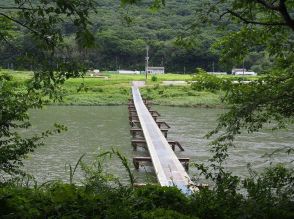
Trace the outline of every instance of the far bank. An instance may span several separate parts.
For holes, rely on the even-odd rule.
[[[90,106],[99,105],[122,105],[127,104],[130,94],[131,82],[135,80],[145,80],[145,75],[128,75],[110,74],[106,72],[98,77],[86,76],[82,78],[76,78],[67,80],[61,87],[60,93],[62,97],[62,101],[58,102],[51,102],[52,105],[86,105]],[[146,82],[146,86],[140,89],[143,96],[154,104],[158,105],[173,106],[198,107],[213,108],[224,108],[225,106],[221,99],[225,92],[220,90],[216,90],[212,91],[208,89],[198,90],[194,88],[191,85],[196,75],[180,74],[162,74],[160,75],[149,75]],[[33,73],[28,71],[0,70],[0,74],[6,74],[11,76],[12,78],[11,82],[17,91],[25,91],[26,85],[32,77]],[[235,76],[226,75],[228,76],[216,76],[221,79],[230,79]]]

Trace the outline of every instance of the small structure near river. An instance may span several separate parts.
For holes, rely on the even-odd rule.
[[[150,74],[164,74],[165,72],[165,68],[163,67],[148,67],[147,73]]]
[[[130,70],[118,70],[118,73],[121,74],[140,74],[140,71],[134,70],[136,71]]]
[[[252,71],[248,71],[244,68],[239,68],[241,69],[236,68],[234,69],[232,69],[232,75],[250,75],[254,76],[258,74]]]

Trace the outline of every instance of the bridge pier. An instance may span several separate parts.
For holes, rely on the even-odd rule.
[[[135,135],[139,135],[144,137],[143,130],[140,128],[132,128],[130,129],[130,133],[131,133],[133,138],[137,136]],[[163,134],[164,134],[165,138],[167,138],[167,135],[168,129],[164,129],[162,128],[160,129]]]
[[[129,121],[138,120],[139,120],[139,119],[138,115],[129,115]],[[158,116],[154,115],[152,116],[155,121],[157,121]]]
[[[159,128],[164,128],[169,129],[170,127],[166,122],[162,121],[156,121],[156,125],[157,124]],[[130,126],[135,127],[141,127],[140,125],[140,121],[136,120],[132,120],[131,122],[130,120]]]
[[[151,157],[134,157],[133,159],[133,163],[136,169],[138,170],[140,166],[140,163],[143,162],[149,162],[149,163],[151,162],[152,164],[152,160]],[[178,158],[178,159],[182,164],[186,170],[187,172],[189,168],[189,164],[190,158]]]
[[[145,139],[133,139],[132,142],[133,150],[136,151],[137,149],[137,147],[142,147],[146,148],[146,143]],[[184,151],[184,149],[178,141],[168,141],[168,142],[171,147],[173,151],[175,151],[175,147],[177,147],[182,151]]]

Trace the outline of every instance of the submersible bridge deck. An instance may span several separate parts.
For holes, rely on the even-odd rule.
[[[137,170],[140,166],[140,162],[152,162],[157,177],[158,183],[162,186],[175,186],[180,189],[184,193],[189,194],[199,189],[194,186],[189,176],[186,171],[188,168],[189,158],[178,158],[174,152],[176,145],[180,150],[184,150],[179,142],[166,140],[169,126],[164,122],[158,121],[159,113],[150,109],[148,101],[142,99],[138,85],[133,81],[132,94],[133,99],[130,99],[128,104],[129,114],[129,120],[132,127],[130,131],[133,136],[132,144],[135,150],[139,146],[143,146],[149,151],[150,157],[134,157],[133,162]]]

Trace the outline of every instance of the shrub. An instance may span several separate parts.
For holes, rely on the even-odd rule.
[[[195,90],[199,91],[206,90],[212,91],[221,90],[223,86],[223,80],[219,78],[214,75],[212,75],[205,73],[200,73],[193,77],[191,87],[194,91]]]
[[[147,87],[146,91],[148,92],[146,93],[151,93],[152,91],[152,89],[151,88]]]
[[[149,212],[143,213],[142,218],[145,219],[176,219],[174,218],[183,219],[196,219],[199,217],[193,217],[187,216],[172,210],[168,210],[159,208]]]
[[[199,74],[203,74],[208,73],[206,71],[201,68],[196,68],[195,72],[197,76]]]
[[[141,210],[151,210],[157,208],[161,208],[170,209],[181,212],[185,212],[185,208],[187,208],[188,200],[188,199],[184,194],[180,192],[180,190],[174,187],[164,187],[149,185],[146,186],[135,191],[135,196],[138,201],[137,202],[136,208],[140,209]]]
[[[164,93],[164,89],[160,90],[159,89],[158,94],[161,95]]]
[[[246,190],[247,190],[248,196],[246,204],[244,208],[243,214],[245,215],[249,213],[255,218],[294,218],[294,186],[294,175],[292,170],[286,168],[281,165],[278,165],[273,167],[267,168],[262,174],[258,175],[256,173],[252,176],[244,180],[243,185]]]
[[[170,219],[174,218],[185,219],[193,219],[199,218],[212,219],[259,218],[273,218],[286,219],[294,218],[293,187],[293,171],[280,166],[267,169],[264,173],[250,177],[241,181],[236,177],[229,174],[224,174],[215,185],[215,187],[208,189],[203,189],[196,193],[190,196],[186,196],[174,187],[162,187],[155,185],[149,185],[135,190],[127,186],[120,185],[117,187],[110,186],[111,182],[99,177],[97,184],[101,183],[110,184],[107,186],[88,186],[89,181],[86,181],[86,186],[79,186],[72,184],[56,183],[38,188],[29,188],[12,185],[0,186],[0,218],[123,218],[153,218]]]
[[[151,81],[156,82],[158,79],[154,74],[151,78]]]
[[[20,187],[2,187],[0,190],[0,218],[59,218],[65,217],[70,218],[78,218],[89,217],[101,214],[103,207],[99,196],[86,191],[82,188],[73,185],[58,183],[42,189],[32,189]]]

